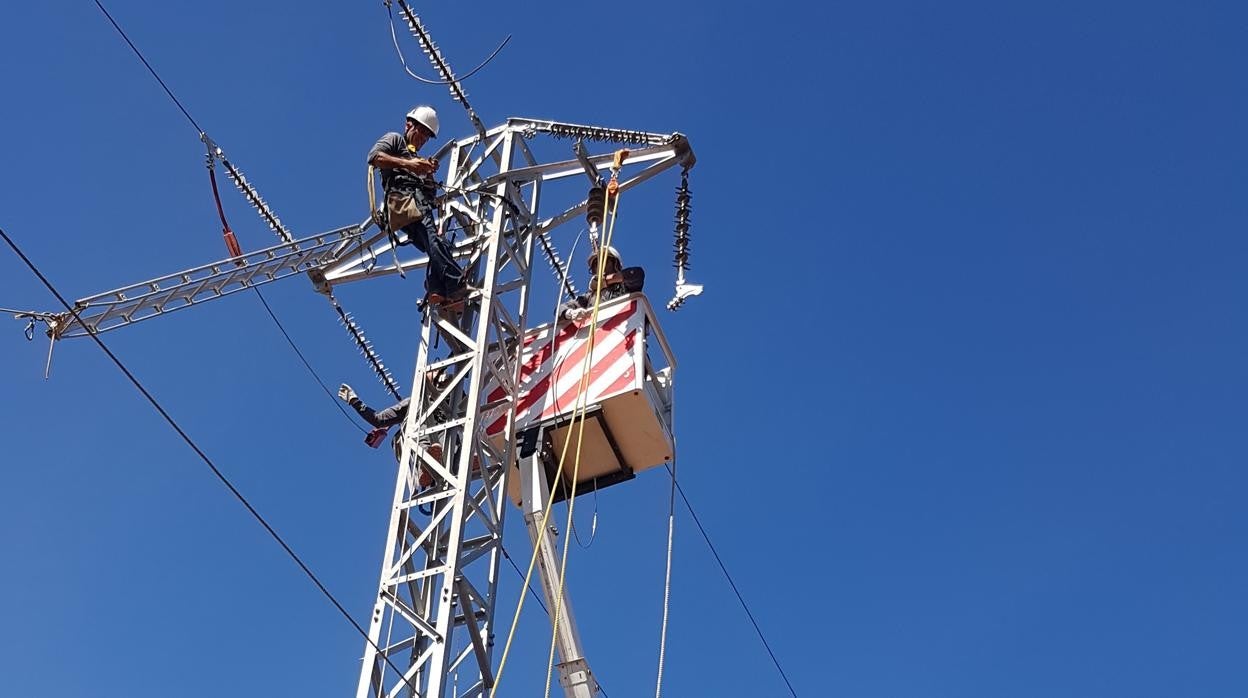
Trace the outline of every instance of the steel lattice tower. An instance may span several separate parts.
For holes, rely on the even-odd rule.
[[[612,153],[590,157],[578,145],[584,139],[635,145],[626,162],[643,168],[619,182],[622,192],[675,165],[690,166],[694,159],[685,137],[512,118],[503,125],[449,145],[448,191],[454,194],[442,212],[441,228],[454,220],[474,234],[460,249],[480,271],[479,288],[460,317],[429,308],[424,318],[379,585],[356,697],[387,698],[404,695],[443,698],[451,675],[474,677],[461,698],[486,695],[493,684],[495,617],[508,482],[518,462],[514,421],[522,338],[526,332],[535,240],[585,211],[584,200],[542,219],[542,183],[577,175],[597,176],[596,169],[611,164]],[[577,159],[544,164],[537,161],[528,141],[544,135],[578,140]],[[328,284],[357,276],[363,257],[325,271]],[[486,416],[508,415],[502,443],[483,436]],[[418,484],[421,466],[433,471],[446,484],[422,493]],[[445,444],[443,462],[435,461],[416,442],[422,436]],[[448,368],[453,378],[443,386],[430,387],[424,379],[426,370]],[[492,379],[507,395],[488,403],[482,387]],[[449,356],[436,360],[430,353],[438,335],[451,347]],[[433,413],[439,405],[448,405],[454,418],[439,424]]]

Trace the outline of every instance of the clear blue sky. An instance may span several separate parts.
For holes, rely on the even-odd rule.
[[[663,320],[682,362],[677,376],[681,479],[802,696],[1248,696],[1246,444],[1248,183],[1248,10],[1233,2],[935,3],[896,0],[871,3],[561,3],[416,6],[455,66],[466,72],[510,32],[513,42],[466,87],[487,124],[518,115],[688,134],[696,151],[692,275],[708,292]],[[354,691],[363,643],[86,339],[59,345],[51,381],[41,380],[45,342],[25,343],[17,321],[1,327],[0,694],[7,696],[343,696]],[[7,4],[0,14],[0,224],[74,298],[218,259],[223,251],[197,137],[90,1]],[[329,229],[363,217],[363,153],[415,103],[434,103],[449,134],[467,134],[467,122],[443,91],[408,79],[393,54],[382,3],[111,3],[109,7],[191,111],[299,234]],[[372,608],[393,483],[393,461],[366,448],[297,361],[252,296],[242,295],[106,336],[112,346],[363,622]],[[662,588],[667,482],[654,472],[598,497],[599,535],[589,550],[574,549],[570,586],[591,663],[614,698],[653,691]],[[665,694],[673,696],[787,696],[783,685],[686,515],[679,519]],[[302,278],[269,286],[268,297],[327,381],[347,380],[376,402],[383,397],[326,306]],[[418,278],[345,287],[340,295],[405,380],[413,367]],[[671,175],[624,202],[619,245],[659,299],[670,294]],[[540,696],[548,625],[530,603],[503,693]],[[0,306],[54,309],[54,301],[7,251],[0,255]],[[244,248],[267,246],[273,238],[232,191],[226,207]],[[510,517],[510,548],[526,551],[519,516]],[[413,41],[403,40],[414,66],[429,75]]]

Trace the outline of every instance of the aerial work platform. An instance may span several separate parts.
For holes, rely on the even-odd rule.
[[[546,471],[557,501],[567,499],[575,469],[578,495],[634,478],[637,473],[671,461],[674,451],[672,432],[672,376],[676,361],[649,302],[640,292],[601,303],[595,328],[593,352],[588,377],[583,376],[590,349],[590,323],[559,322],[534,328],[525,335],[514,429],[521,433],[540,426],[543,440],[549,444]],[[485,416],[486,435],[501,443],[505,437],[506,405],[498,405]],[[579,420],[573,420],[583,406],[585,414],[578,469],[576,460]],[[512,477],[508,489],[513,503],[520,504],[520,477]],[[497,384],[486,386],[487,401],[502,398],[505,393]],[[566,450],[563,477],[557,477],[559,455]]]

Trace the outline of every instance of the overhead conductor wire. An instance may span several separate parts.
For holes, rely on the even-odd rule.
[[[106,353],[165,419],[206,463],[214,473],[233,494],[276,540],[355,629],[371,644],[366,632],[349,616],[341,605],[294,552],[243,496],[215,466],[209,458],[204,454],[143,387],[99,338],[94,332],[89,330],[91,337]],[[789,690],[790,694],[796,697],[796,692],[748,605],[727,569],[682,488],[676,480],[674,470],[669,467],[669,473],[672,477],[674,486],[715,558],[717,563],[733,590],[765,648]],[[202,137],[205,132],[152,66],[100,0],[93,0],[93,2],[135,54],[140,61],[187,120]],[[345,415],[347,414],[338,403],[332,393],[307,360],[281,324],[259,290],[253,287],[271,317],[292,348],[321,387]],[[0,234],[17,255],[22,259],[76,319],[81,322],[76,313],[8,236],[1,228]],[[462,103],[468,110],[471,118],[476,116],[467,102],[458,83],[460,79],[455,79],[453,75],[440,81],[431,81],[412,74],[414,78],[436,84],[450,85],[452,92],[452,96]],[[500,679],[523,603],[523,596],[516,613],[500,665],[499,674]],[[528,573],[524,575],[524,584],[548,613],[548,611],[530,584],[533,567],[536,561],[536,552],[531,560]],[[464,78],[472,76],[492,60],[510,40],[510,34],[482,64],[468,73]],[[404,3],[400,1],[400,7],[408,17],[410,25],[414,19]],[[596,321],[600,295],[595,293],[594,321]],[[569,440],[567,440],[561,457],[559,473],[562,474],[563,460]],[[544,514],[548,515],[555,491],[553,489]],[[434,58],[435,67],[445,74],[449,72]],[[506,556],[514,570],[519,574],[519,568],[509,556]],[[662,659],[663,648],[660,647],[660,674],[659,681],[661,685]],[[583,435],[584,410],[582,409],[580,428]],[[387,663],[397,672],[399,671],[387,657]],[[490,695],[493,696],[497,689],[497,681]],[[549,693],[549,669],[548,671],[547,694]],[[613,227],[608,232],[608,245]],[[543,528],[546,524],[547,516],[543,517]],[[424,39],[423,30],[417,37]],[[562,593],[563,581],[561,577],[560,592]],[[352,424],[358,428],[362,428],[352,420]],[[555,628],[557,631],[558,623],[556,614]],[[575,491],[576,483],[574,478],[573,491]],[[593,341],[591,332],[591,353]],[[393,37],[395,41],[397,49],[397,37]],[[404,68],[408,69],[404,60]],[[389,1],[386,6],[389,10]],[[571,509],[571,500],[568,507]],[[477,125],[474,117],[474,125]]]
[[[92,0],[95,4],[184,116],[202,138],[205,132],[169,87],[115,19],[99,0]],[[272,320],[305,367],[342,414],[356,428],[366,432],[346,411],[294,341],[262,294],[258,287],[252,286],[255,292]],[[223,226],[228,234],[229,227],[225,219],[225,215],[216,193],[215,178],[213,184],[214,195],[217,199],[218,210]],[[213,155],[212,149],[209,145],[210,168]]]
[[[349,613],[311,569],[276,530],[223,473],[212,460],[195,442],[100,338],[95,330],[81,320],[76,310],[8,235],[4,230],[0,228],[0,236],[4,241],[79,324],[86,329],[93,340],[168,424],[208,467],[217,479],[264,529],[343,617],[363,638],[381,654],[382,649],[372,642],[367,632]],[[387,658],[387,663],[402,677],[404,673]]]
[[[369,432],[356,422],[346,410],[342,403],[334,394],[315,370],[286,330],[258,288],[252,287],[270,317],[297,356],[320,387],[327,394],[338,409],[354,427],[364,434]]]
[[[473,76],[487,65],[496,57],[513,37],[509,34],[483,62],[463,76],[452,80],[435,80],[423,77],[413,72],[407,64],[403,53],[398,42],[393,12],[390,0],[385,0],[385,4],[389,18],[390,31],[393,44],[402,66],[410,77],[426,84],[440,86],[450,85],[454,82],[465,80]]]
[[[94,0],[96,5],[130,47],[143,64],[160,85],[186,118],[198,132],[202,134],[203,130],[169,88],[124,31],[99,0]]]
[[[92,330],[91,336],[122,370],[192,448],[209,466],[218,477],[277,541],[347,620],[378,652],[384,654],[370,639],[356,621],[349,616],[343,607],[321,583],[312,572],[233,485],[224,477],[203,452],[199,449],[137,381],[95,334]],[[204,135],[203,130],[108,11],[99,0],[94,0],[96,5],[197,132]],[[253,287],[274,322],[292,348],[321,387],[354,426],[362,431],[366,431],[352,420],[297,346],[258,289]],[[0,229],[0,234],[64,305],[68,306],[60,295],[7,236]],[[526,577],[525,586],[545,612],[550,613]],[[520,576],[519,568],[504,549],[505,556],[513,569]],[[402,677],[402,673],[387,656],[385,662]],[[71,309],[72,313],[77,320],[77,314]],[[484,63],[472,72],[484,67]],[[411,681],[404,680],[409,686]]]
[[[92,330],[88,328],[91,337],[171,426],[208,466],[214,474],[273,538],[356,631],[372,646],[384,656],[383,650],[370,640],[367,632],[359,625],[312,571],[276,531],[204,453]],[[204,131],[178,99],[117,22],[99,0],[93,0],[97,6],[195,129],[202,135]],[[8,236],[0,229],[0,235],[31,270],[57,298],[60,303],[81,323],[78,314]],[[257,289],[253,287],[283,334],[320,385],[332,399],[332,394],[306,360]],[[410,679],[403,678],[405,674],[386,656],[385,662],[410,686]]]
[[[675,488],[712,554],[725,578],[728,582],[751,623],[759,638],[788,689],[791,695],[797,698],[797,694],[789,678],[780,663],[757,621],[719,554],[710,537],[692,506],[683,489],[678,482],[674,468],[668,466],[668,471]]]

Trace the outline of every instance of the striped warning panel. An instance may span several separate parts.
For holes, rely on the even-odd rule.
[[[561,323],[538,328],[526,335],[516,410],[516,429],[572,413],[577,405],[585,364],[590,348],[590,332],[588,324]],[[645,311],[634,297],[600,307],[585,400],[582,404],[590,405],[635,388],[643,363],[645,320]],[[487,415],[486,433],[491,436],[501,433],[506,425],[507,415],[505,407]],[[496,382],[492,381],[485,386],[488,403],[502,400],[507,392]]]

